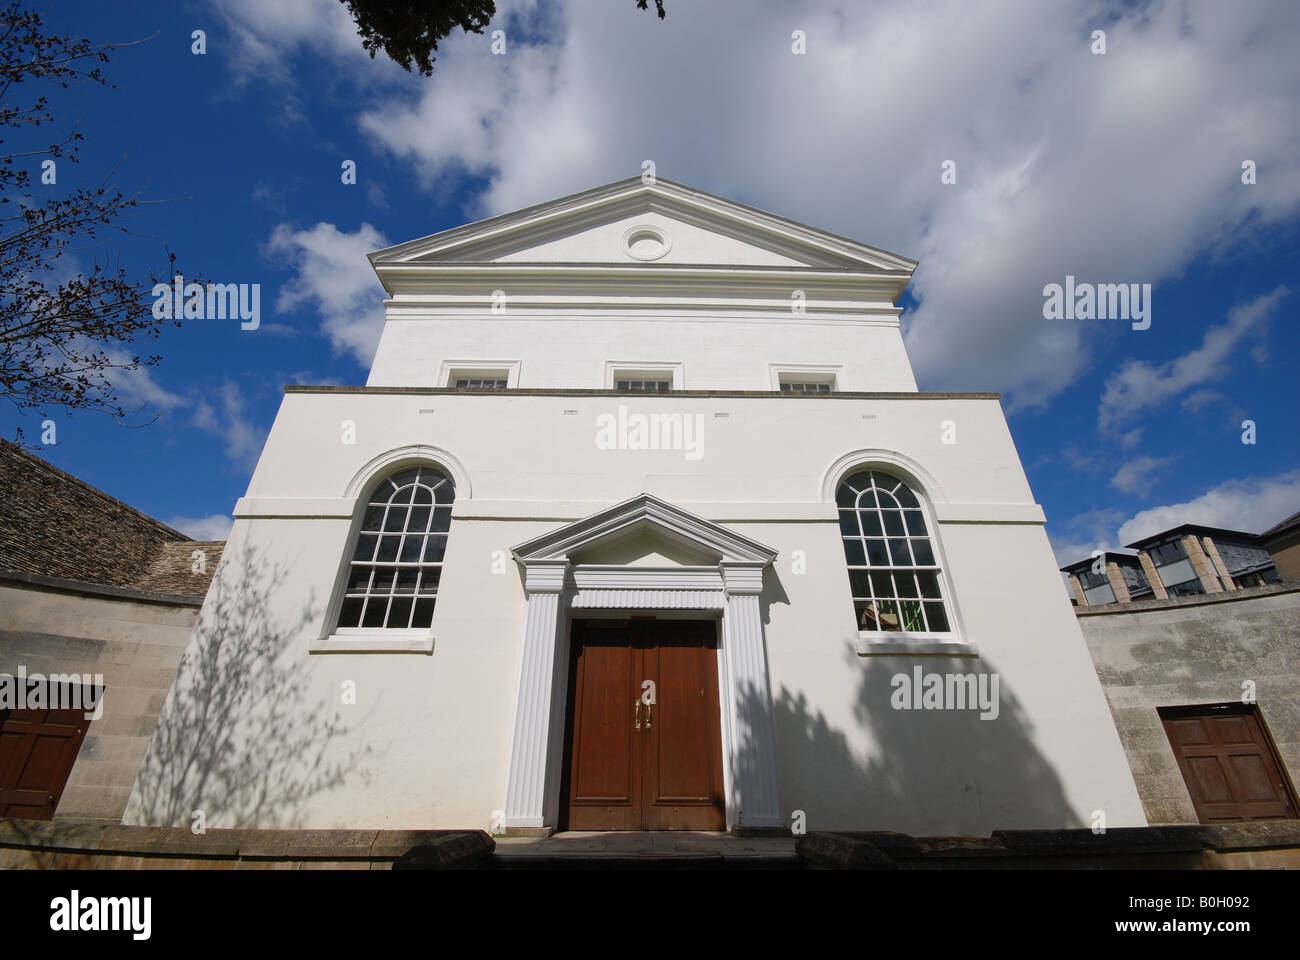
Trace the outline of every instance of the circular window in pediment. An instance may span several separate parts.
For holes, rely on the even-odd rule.
[[[670,249],[671,243],[667,233],[658,227],[649,225],[639,225],[630,229],[623,235],[622,242],[624,252],[632,258],[643,261],[652,261],[662,258]]]

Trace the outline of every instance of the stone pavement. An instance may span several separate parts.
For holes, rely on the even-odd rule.
[[[574,832],[559,833],[547,838],[497,837],[491,867],[514,869],[588,866],[594,868],[627,867],[752,869],[756,868],[797,869],[800,865],[793,836],[739,836],[710,832]]]

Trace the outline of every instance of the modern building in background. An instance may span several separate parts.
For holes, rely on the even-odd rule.
[[[1272,557],[1255,534],[1191,524],[1184,524],[1126,545],[1148,559],[1156,576],[1150,579],[1157,596],[1185,596],[1215,593],[1279,581]]]
[[[1153,590],[1138,556],[1107,551],[1060,568],[1068,577],[1075,604],[1082,606],[1095,606],[1153,596]]]
[[[1268,551],[1272,558],[1279,577],[1284,580],[1300,580],[1300,512],[1297,512],[1263,533],[1259,537],[1260,542]]]
[[[1300,515],[1295,516],[1262,535],[1186,523],[1126,545],[1137,553],[1101,552],[1059,568],[1067,577],[1076,606],[1094,606],[1141,599],[1204,595],[1281,582],[1284,577],[1271,550],[1279,551],[1288,570],[1300,561]]]

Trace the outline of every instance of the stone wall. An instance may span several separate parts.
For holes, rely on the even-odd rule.
[[[92,720],[54,816],[120,820],[196,619],[202,597],[166,595],[119,588],[94,586],[23,574],[0,574],[0,673],[15,674],[21,665],[29,673],[102,674],[105,688],[101,717]]]
[[[1244,681],[1253,681],[1258,709],[1295,784],[1300,775],[1300,583],[1293,582],[1202,596],[1137,601],[1130,604],[1076,609],[1076,613],[1111,709],[1150,823],[1196,823],[1198,818],[1156,709],[1162,707],[1242,701]]]
[[[803,863],[809,868],[875,870],[1034,869],[1215,869],[1300,869],[1300,824],[1295,821],[1265,821],[1251,823],[1114,829],[1094,834],[1091,829],[1019,831],[994,831],[990,837],[956,836],[919,837],[889,832],[841,833],[811,833],[797,840],[796,850]]]
[[[494,850],[494,840],[483,831],[431,831],[365,830],[310,831],[274,830],[210,830],[198,836],[185,828],[146,828],[97,823],[0,819],[0,869],[379,869],[454,869],[480,865]]]

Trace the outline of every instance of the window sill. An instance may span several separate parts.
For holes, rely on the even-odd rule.
[[[856,652],[859,656],[938,655],[979,657],[978,648],[972,643],[951,639],[945,639],[933,636],[917,635],[903,637],[866,633],[859,633]]]
[[[314,640],[309,648],[311,653],[433,653],[434,638],[430,630],[425,629],[409,630],[363,630],[337,631],[331,635]]]

